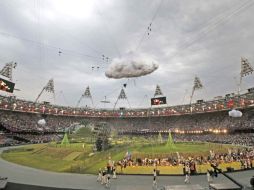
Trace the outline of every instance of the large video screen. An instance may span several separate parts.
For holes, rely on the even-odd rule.
[[[4,79],[0,78],[0,90],[5,91],[11,93],[13,93],[15,85],[15,83],[8,81]]]
[[[156,98],[151,98],[151,105],[161,105],[166,104],[166,97],[160,97]]]

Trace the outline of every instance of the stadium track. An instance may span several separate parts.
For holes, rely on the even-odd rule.
[[[61,189],[65,190],[69,189],[78,190],[82,189],[85,190],[105,190],[105,187],[96,182],[97,176],[88,174],[83,174],[61,173],[52,172],[41,170],[19,165],[6,161],[0,158],[0,177],[8,177],[8,183],[6,190],[50,190]],[[111,190],[147,190],[152,189],[152,170],[151,172],[151,176],[140,176],[124,175],[118,176],[118,180],[112,180]],[[184,185],[184,176],[158,176],[158,182],[159,186],[170,185]],[[249,186],[250,177],[254,175],[254,170],[250,170],[246,171],[236,172],[228,174],[245,186]],[[206,177],[206,175],[199,175],[197,176],[191,176],[191,184],[199,184],[206,189],[208,187]],[[216,183],[230,183],[226,178],[221,175],[213,181]],[[2,151],[8,149],[8,147],[0,148],[0,155]]]

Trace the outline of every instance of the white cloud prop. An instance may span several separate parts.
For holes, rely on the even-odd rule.
[[[228,112],[228,113],[230,117],[242,117],[242,112],[238,110],[234,110],[234,109]]]
[[[116,78],[114,79],[127,78],[138,77],[146,75],[151,73],[155,71],[159,66],[157,62],[151,59],[146,58],[142,58],[134,57],[133,55],[129,56],[127,55],[126,57],[122,58],[117,58],[112,61],[105,73],[105,75],[109,78]]]
[[[39,124],[37,125],[44,126],[46,125],[46,123],[45,119],[40,119],[40,121],[39,119],[37,123]]]

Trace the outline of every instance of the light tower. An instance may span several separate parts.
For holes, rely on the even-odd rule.
[[[13,78],[12,79],[13,68],[14,70],[17,66],[17,63],[13,61],[11,62],[5,64],[5,65],[0,72],[1,75],[7,77],[11,82]]]
[[[117,106],[118,101],[122,99],[122,100],[126,100],[129,106],[130,107],[131,107],[125,92],[123,88],[122,88],[118,97],[114,105],[113,111],[114,109],[115,111],[116,104]]]
[[[12,61],[13,62],[6,63],[4,67],[0,70],[0,75],[4,76],[4,77],[8,79],[4,79],[0,78],[0,90],[3,91],[10,93],[13,93],[14,90],[18,90],[20,89],[15,89],[15,83],[11,80],[13,80],[12,73],[13,75],[13,69],[15,69],[17,65],[17,63]],[[15,97],[14,95],[13,97]],[[10,97],[11,99],[11,96]]]
[[[194,94],[195,91],[203,88],[203,86],[199,77],[195,76],[194,81],[193,88],[192,89],[192,93],[190,97],[190,105],[191,105]]]
[[[253,70],[254,72],[253,68],[249,62],[248,59],[247,59],[243,57],[241,57],[241,67],[240,78],[238,86],[238,95],[240,95],[241,88],[242,82],[242,78],[248,75],[252,74]]]
[[[163,96],[163,94],[159,85],[156,85],[155,94],[154,92],[154,97],[159,96]]]
[[[94,107],[93,100],[90,90],[89,86],[88,85],[85,91],[81,96],[77,103],[76,107],[79,107],[80,103],[82,100],[82,99],[86,98],[90,99],[93,107]]]
[[[54,84],[54,80],[52,79],[50,79],[46,85],[47,86],[44,86],[42,90],[37,97],[35,101],[36,104],[43,93],[45,91],[53,94],[54,100],[55,103],[55,95]]]

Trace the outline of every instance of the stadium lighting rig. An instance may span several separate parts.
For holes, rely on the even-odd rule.
[[[166,102],[166,97],[164,96],[163,95],[162,91],[159,85],[156,85],[155,94],[154,92],[154,96],[155,97],[151,98],[151,106],[158,105],[168,104]]]
[[[1,75],[7,77],[11,82],[13,78],[12,79],[13,68],[14,70],[17,66],[17,63],[13,61],[11,62],[5,64],[5,65],[0,72]]]
[[[238,86],[238,95],[240,95],[241,88],[242,82],[242,78],[253,73],[254,69],[253,68],[249,62],[248,59],[247,59],[243,57],[241,57],[241,65],[240,80]]]
[[[35,101],[36,104],[43,93],[45,91],[53,94],[54,100],[55,102],[55,95],[54,84],[54,80],[52,79],[50,79],[46,85],[47,86],[44,86],[42,90],[37,97]]]
[[[82,100],[82,99],[86,98],[90,99],[93,107],[94,107],[93,99],[90,91],[90,87],[88,85],[85,91],[81,96],[77,103],[76,107],[79,107],[80,103]]]
[[[190,97],[190,107],[192,103],[192,101],[194,94],[195,91],[203,88],[203,85],[199,77],[197,76],[195,76],[194,81],[193,88],[192,89],[192,93]]]
[[[114,109],[115,111],[116,104],[117,106],[118,101],[122,99],[122,100],[126,100],[129,106],[130,107],[131,107],[129,101],[123,88],[122,88],[118,97],[114,105],[113,111]]]
[[[15,69],[17,65],[17,63],[13,61],[11,62],[5,64],[5,65],[0,72],[0,76],[1,75],[7,78],[8,79],[4,79],[0,78],[0,90],[10,93],[13,93],[14,90],[20,90],[18,89],[14,89],[15,85],[16,84],[12,82],[13,77],[12,73],[13,75],[13,69]]]

